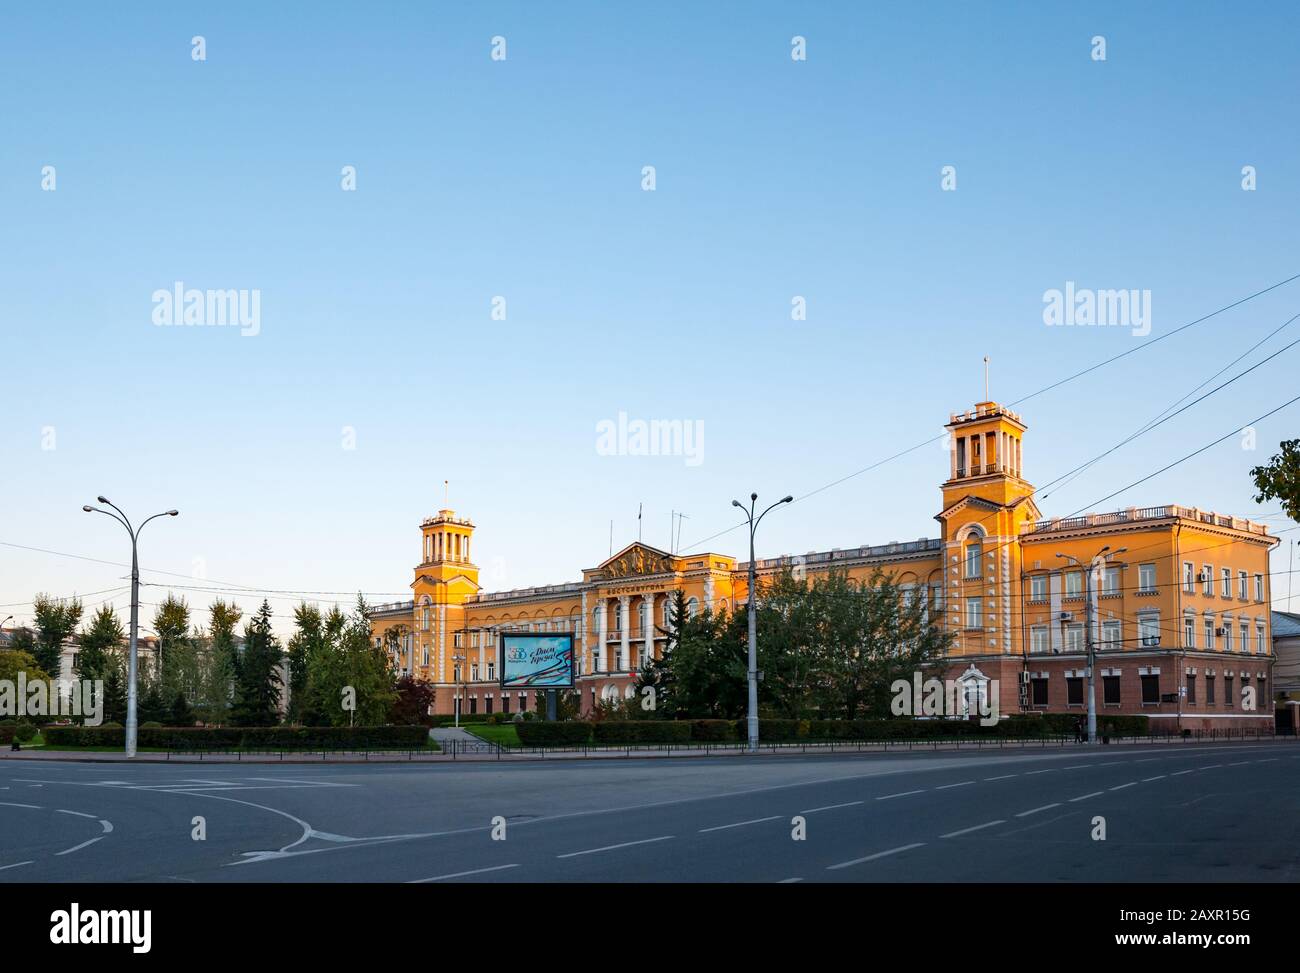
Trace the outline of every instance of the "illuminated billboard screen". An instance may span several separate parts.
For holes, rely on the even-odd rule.
[[[537,689],[570,688],[574,687],[574,637],[572,633],[541,635],[518,633],[502,633],[500,637],[501,645],[501,688]]]

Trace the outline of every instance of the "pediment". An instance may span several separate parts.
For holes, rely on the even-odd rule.
[[[674,570],[673,557],[668,553],[639,542],[634,542],[600,564],[597,569],[606,578],[618,578],[665,573]]]

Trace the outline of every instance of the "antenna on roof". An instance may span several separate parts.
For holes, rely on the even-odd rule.
[[[984,401],[989,401],[989,366],[990,358],[986,354],[983,359],[984,365]]]

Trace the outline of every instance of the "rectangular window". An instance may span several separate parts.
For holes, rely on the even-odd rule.
[[[1232,594],[1232,570],[1229,568],[1221,568],[1221,596],[1224,598],[1231,598]]]
[[[510,711],[510,699],[508,695],[503,694],[501,699],[502,707],[501,713],[508,714]]]
[[[1030,635],[1030,650],[1032,653],[1039,654],[1047,653],[1050,649],[1049,642],[1049,632],[1047,626],[1031,626]]]
[[[1067,701],[1068,705],[1083,705],[1084,701],[1084,680],[1080,677],[1068,677],[1066,681],[1067,685]]]
[[[1156,566],[1153,562],[1139,565],[1139,591],[1146,593],[1156,591]]]
[[[1254,596],[1255,601],[1262,604],[1264,600],[1263,583],[1263,574],[1256,573],[1254,576],[1254,587],[1255,591]]]
[[[490,714],[494,713],[494,700],[492,696],[486,696],[485,713]]]
[[[1140,646],[1151,647],[1160,645],[1160,624],[1158,615],[1141,615],[1138,621],[1138,634]]]
[[[1213,566],[1207,563],[1203,565],[1201,577],[1202,587],[1202,594],[1206,596],[1213,596]]]
[[[1233,677],[1225,675],[1224,682],[1224,704],[1225,708],[1233,708],[1234,704],[1233,693]]]
[[[1203,644],[1203,648],[1212,651],[1215,647],[1214,624],[1213,619],[1205,619],[1203,633],[1204,637]]]
[[[1216,678],[1212,675],[1207,673],[1206,680],[1206,701],[1207,705],[1213,705],[1215,702],[1215,688]]]
[[[1078,597],[1082,597],[1083,591],[1083,576],[1081,571],[1071,571],[1065,573],[1065,597],[1069,598]]]
[[[1186,699],[1189,704],[1196,704],[1196,675],[1193,673],[1189,673],[1186,678]]]
[[[476,696],[471,696],[469,702],[469,712],[473,714],[477,713],[477,706],[478,700]]]
[[[1030,600],[1038,601],[1048,599],[1048,576],[1040,574],[1031,576],[1030,581]]]
[[[1039,678],[1031,680],[1032,692],[1032,705],[1046,707],[1048,704],[1048,680]]]
[[[477,663],[472,663],[470,669],[471,681],[478,681],[479,677],[479,667]]]
[[[1082,624],[1078,623],[1067,625],[1065,632],[1065,651],[1075,653],[1084,651],[1084,628]]]
[[[978,541],[968,543],[965,549],[966,557],[965,566],[966,570],[965,577],[969,579],[976,579],[981,577],[982,546]]]
[[[1106,567],[1103,577],[1102,595],[1114,595],[1119,593],[1120,589],[1120,568],[1116,567]]]
[[[982,627],[982,598],[978,597],[966,598],[966,627],[970,629],[977,629]]]
[[[1105,705],[1120,705],[1121,700],[1120,683],[1120,677],[1115,675],[1111,675],[1102,677],[1103,687],[1103,700]]]
[[[492,682],[495,678],[495,663],[490,661],[487,665],[487,680]]]
[[[1249,627],[1247,623],[1243,621],[1240,627],[1241,652],[1249,652],[1250,648]]]
[[[1121,631],[1121,622],[1117,620],[1108,620],[1102,622],[1101,629],[1101,642],[1104,649],[1111,650],[1116,650],[1120,648],[1122,634]]]
[[[1190,562],[1184,562],[1183,567],[1183,585],[1185,593],[1195,593],[1194,578],[1194,565]]]
[[[1160,703],[1159,677],[1157,674],[1141,675],[1142,704],[1156,704]]]
[[[1239,592],[1238,597],[1242,600],[1248,600],[1248,575],[1246,571],[1240,571],[1238,575],[1238,582]]]
[[[1230,620],[1226,620],[1223,628],[1224,638],[1224,651],[1229,652],[1233,652],[1233,627]]]
[[[1195,621],[1194,616],[1184,616],[1183,647],[1190,649],[1195,647]]]
[[[1267,654],[1266,647],[1265,631],[1263,627],[1257,627],[1256,634],[1256,654]]]

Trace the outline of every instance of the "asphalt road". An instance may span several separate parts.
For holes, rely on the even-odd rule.
[[[70,763],[59,761],[0,761],[0,882],[124,882],[697,881],[1030,881],[1285,882],[1300,879],[1300,742],[980,753],[702,758],[678,762],[640,759],[507,764],[259,766]],[[205,840],[195,840],[196,818],[203,818]],[[1106,840],[1093,838],[1102,817]]]

